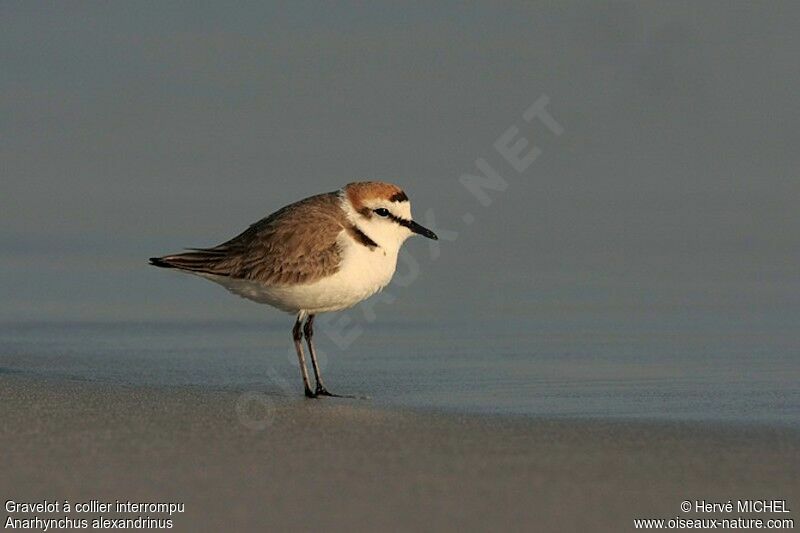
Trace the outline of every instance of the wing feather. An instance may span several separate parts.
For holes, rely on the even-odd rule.
[[[350,224],[340,206],[340,199],[337,193],[325,193],[293,203],[260,220],[239,235],[215,247],[190,249],[188,252],[150,259],[152,264],[198,273],[210,274],[257,281],[272,285],[308,283],[335,273],[339,268],[342,257],[338,237]]]

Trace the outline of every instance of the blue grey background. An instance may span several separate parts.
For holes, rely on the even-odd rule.
[[[797,320],[800,183],[798,179],[800,10],[792,2],[567,3],[512,3],[502,6],[353,3],[336,7],[322,3],[56,3],[4,2],[0,7],[0,175],[0,320],[26,320],[251,317],[269,312],[227,296],[212,285],[145,267],[145,258],[189,246],[213,245],[288,202],[362,178],[390,179],[407,188],[418,217],[432,207],[439,226],[460,232],[457,240],[442,243],[441,258],[431,262],[426,242],[412,241],[407,248],[420,261],[420,279],[398,293],[392,313],[457,314],[477,321],[485,314],[566,312],[563,302],[611,307],[674,308],[691,315],[713,306],[731,320]],[[508,180],[509,188],[484,209],[458,182],[483,156]],[[513,124],[543,153],[527,171],[518,175],[494,151],[493,142]],[[566,130],[560,137],[521,119],[521,112],[542,95],[550,96],[548,109]],[[470,227],[461,221],[467,211],[477,219]]]
[[[722,418],[800,422],[800,269],[799,179],[800,100],[800,8],[796,2],[513,2],[500,5],[347,3],[59,2],[1,2],[0,20],[0,369],[115,381],[243,387],[281,377],[288,384],[297,380],[287,332],[290,317],[233,297],[206,281],[146,266],[146,258],[190,246],[214,245],[288,202],[368,177],[393,181],[405,187],[422,222],[431,209],[443,238],[437,250],[421,239],[410,240],[398,280],[381,298],[340,316],[364,333],[339,343],[331,332],[320,343],[332,362],[330,383],[407,403],[525,413]],[[493,144],[512,126],[542,154],[521,174],[500,157]],[[491,164],[509,184],[484,206],[459,182],[463,174],[475,174],[479,157]],[[522,112],[543,95],[564,133],[556,137],[540,121],[524,122]]]

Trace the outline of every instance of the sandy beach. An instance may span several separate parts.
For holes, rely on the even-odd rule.
[[[260,530],[399,531],[485,531],[503,529],[523,531],[632,531],[634,519],[699,515],[679,512],[682,500],[784,499],[792,512],[800,502],[800,436],[796,430],[683,423],[609,422],[435,414],[373,407],[370,401],[329,399],[317,400],[195,388],[151,388],[39,379],[4,374],[0,379],[0,441],[4,453],[0,488],[4,501],[137,502],[181,502],[186,510],[171,517],[178,531]]]

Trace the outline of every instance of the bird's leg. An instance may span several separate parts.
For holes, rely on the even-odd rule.
[[[301,323],[302,325],[301,315],[298,315],[297,319],[293,328],[292,333],[294,343],[298,358],[305,390],[305,395],[310,398],[316,398],[316,393],[311,390],[310,383],[304,356],[302,342],[302,338]],[[316,363],[314,363],[315,369],[316,367]]]
[[[316,355],[316,351],[313,342],[313,323],[315,315],[310,314],[307,319],[303,328],[303,330],[310,354],[316,382],[315,394],[320,395],[330,395],[330,394],[325,387],[322,378],[321,373]]]
[[[311,357],[316,383],[315,395],[320,396],[343,397],[352,397],[330,393],[325,387],[323,382],[316,355],[316,351],[313,342],[313,322],[315,315],[311,314],[306,321],[303,329]]]

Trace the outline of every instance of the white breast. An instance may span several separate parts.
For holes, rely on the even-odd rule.
[[[306,284],[275,286],[268,286],[258,282],[212,275],[202,276],[222,285],[235,294],[255,302],[267,304],[287,312],[296,313],[302,311],[312,314],[349,308],[379,291],[389,283],[395,271],[399,248],[378,246],[373,249],[356,242],[343,231],[339,236],[339,240],[343,255],[340,269],[334,275]]]

